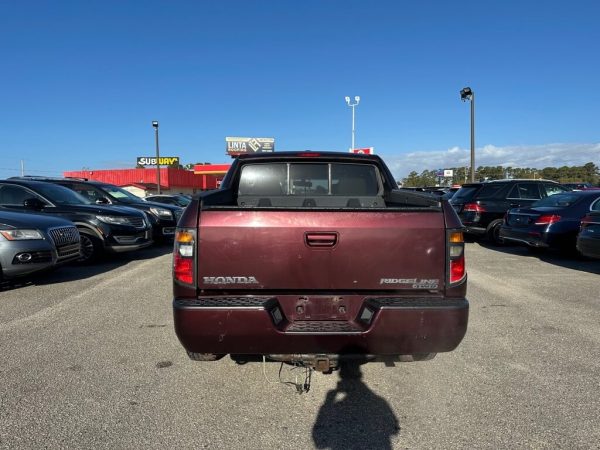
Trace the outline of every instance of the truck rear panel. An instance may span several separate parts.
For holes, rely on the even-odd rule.
[[[205,290],[286,291],[349,291],[358,290],[381,291],[410,290],[440,292],[444,287],[446,249],[444,218],[442,212],[400,212],[284,211],[237,210],[239,211],[202,211],[198,233],[198,260],[197,273],[198,287]]]

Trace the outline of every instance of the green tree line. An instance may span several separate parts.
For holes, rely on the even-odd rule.
[[[600,168],[592,162],[579,166],[546,167],[542,169],[530,168],[518,168],[498,166],[481,166],[476,168],[475,177],[476,181],[504,179],[507,178],[530,179],[544,179],[556,181],[561,183],[578,182],[587,182],[597,185],[600,183]],[[470,169],[467,167],[454,167],[452,178],[436,177],[437,170],[424,170],[420,174],[415,171],[410,172],[408,176],[402,179],[403,186],[408,187],[418,187],[442,185],[462,184],[470,180]]]

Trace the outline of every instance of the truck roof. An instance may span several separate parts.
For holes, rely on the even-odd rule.
[[[366,161],[381,162],[382,160],[380,156],[376,155],[362,154],[358,154],[343,152],[321,151],[315,151],[307,150],[303,151],[266,152],[262,153],[244,154],[238,156],[238,160],[256,159],[286,159],[309,158],[315,157],[330,158],[338,160],[343,160],[345,159],[355,161],[359,160]]]

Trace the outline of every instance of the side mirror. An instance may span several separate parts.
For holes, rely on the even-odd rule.
[[[24,200],[23,204],[26,208],[35,210],[39,210],[43,209],[45,205],[42,201],[37,198],[29,198]]]
[[[101,197],[97,199],[95,203],[100,205],[101,204],[108,204],[110,203],[108,199],[105,197]]]

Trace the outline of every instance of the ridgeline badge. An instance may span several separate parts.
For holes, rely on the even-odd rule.
[[[204,284],[228,285],[233,284],[259,284],[255,277],[251,276],[226,276],[208,277],[204,276],[203,279]]]
[[[380,278],[380,285],[397,285],[398,287],[418,289],[437,289],[439,285],[439,279],[425,279],[409,278],[411,279],[403,278]]]

